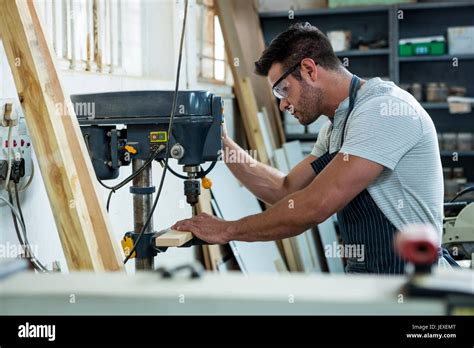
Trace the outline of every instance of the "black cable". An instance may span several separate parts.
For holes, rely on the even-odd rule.
[[[210,173],[217,163],[217,161],[213,161],[209,167],[204,171],[202,171],[202,166],[201,168],[201,172],[197,174],[199,178],[202,178],[206,176]]]
[[[170,121],[168,129],[168,135],[171,135],[174,118],[176,109],[179,85],[180,71],[181,69],[182,55],[184,39],[186,22],[187,18],[188,0],[185,0],[184,7],[184,15],[180,43],[175,85]],[[165,161],[163,172],[156,197],[149,215],[138,236],[131,251],[125,259],[124,264],[128,263],[127,262],[136,250],[136,248],[140,241],[152,218],[161,194],[164,182],[165,177],[168,169],[169,150],[169,140],[166,144]]]
[[[99,182],[104,187],[109,189],[110,190],[107,201],[106,207],[107,213],[109,210],[110,203],[112,196],[113,192],[114,193],[121,188],[131,181],[147,168],[162,150],[162,148],[157,148],[150,156],[146,162],[137,170],[130,175],[122,181],[116,185],[110,187],[102,183],[100,179],[98,178],[97,178]]]
[[[18,190],[17,184],[16,183],[14,184],[15,198],[17,202],[17,208],[20,215],[21,220],[25,226],[26,227],[25,221],[24,218],[21,207]]]
[[[20,199],[19,198],[19,193],[17,184],[15,182],[14,186],[15,196],[17,204],[17,208],[22,222],[24,227],[25,227],[24,234],[25,234],[24,239],[26,245],[30,253],[30,261],[36,263],[37,267],[43,271],[48,272],[48,270],[36,257],[33,253],[29,242],[27,238],[26,223],[23,216]],[[15,221],[16,223],[16,218]]]
[[[15,230],[17,237],[18,240],[23,249],[25,248],[25,244],[22,237],[17,224],[16,218],[14,217],[13,221],[15,226]],[[11,192],[12,191],[8,191],[10,205],[11,203],[13,206],[13,198]],[[13,217],[14,215],[12,211]]]
[[[467,193],[470,192],[474,191],[474,186],[470,186],[462,190],[455,195],[449,202],[449,203],[453,202],[458,198]]]
[[[109,186],[104,183],[103,182],[96,174],[96,178],[100,185],[107,189],[112,190],[113,190],[113,186]]]
[[[17,203],[17,210],[20,217],[20,222],[21,222],[24,235],[22,239],[17,220],[19,218],[11,211],[13,221],[16,234],[24,252],[27,258],[30,263],[37,271],[42,272],[49,272],[47,268],[37,259],[32,251],[31,247],[27,238],[26,229],[20,202],[19,198],[17,185],[15,183],[15,196]],[[8,188],[9,201],[12,206],[15,207],[13,199],[13,195],[10,189]]]
[[[213,193],[212,189],[210,189],[211,197],[212,200],[214,201],[215,207],[217,211],[216,213],[218,213],[220,218],[223,219],[224,219],[224,217],[221,210],[219,205]]]
[[[106,211],[109,212],[110,203],[113,193],[117,192],[116,191],[112,189],[109,192],[106,205]]]
[[[137,170],[119,183],[113,186],[107,186],[96,174],[96,178],[100,185],[107,189],[111,190],[108,196],[106,209],[108,213],[112,194],[114,193],[119,189],[123,187],[131,181],[150,165],[150,164],[163,149],[159,147],[152,152],[150,156],[144,164]],[[89,136],[87,133],[84,137],[87,150],[88,150],[91,161],[94,160],[89,146]]]
[[[204,171],[203,170],[201,166],[201,172],[198,173],[196,177],[197,178],[202,178],[206,176],[210,173],[210,172],[215,166],[217,162],[215,161],[213,161],[209,167]],[[179,178],[184,179],[188,179],[190,178],[186,176],[178,173],[174,171],[171,167],[168,167],[168,170],[174,175]]]
[[[175,176],[181,179],[182,179],[186,180],[190,178],[186,176],[178,173],[174,171],[171,167],[168,167],[168,171],[169,171]],[[163,168],[164,166],[163,161],[160,161],[160,165],[161,164]]]

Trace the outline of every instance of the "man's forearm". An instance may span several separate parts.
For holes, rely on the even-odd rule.
[[[225,154],[224,159],[228,167],[235,177],[248,189],[256,196],[263,201],[270,204],[274,204],[286,195],[284,188],[285,175],[278,170],[260,162],[251,156],[232,140],[227,137],[224,141],[224,148]]]
[[[228,240],[247,241],[268,241],[282,239],[292,237],[299,234],[323,220],[325,212],[318,207],[321,200],[317,198],[308,198],[305,189],[292,194],[281,200],[271,208],[262,213],[249,216],[233,222],[231,224],[226,232]]]

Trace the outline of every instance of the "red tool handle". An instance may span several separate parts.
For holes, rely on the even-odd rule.
[[[413,224],[405,226],[395,237],[394,246],[396,251],[404,260],[417,265],[430,265],[436,262],[438,258],[438,251],[440,244],[440,240],[437,232],[433,226],[422,224]]]

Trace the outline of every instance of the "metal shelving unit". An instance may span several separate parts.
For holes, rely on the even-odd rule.
[[[316,141],[318,135],[315,133],[304,133],[302,134],[286,134],[286,140],[289,141],[298,140],[305,141],[309,140],[314,141]]]
[[[430,56],[398,57],[398,39],[414,37],[423,37],[439,35],[446,35],[448,27],[474,25],[474,1],[470,1],[453,1],[426,3],[403,4],[388,6],[365,6],[330,9],[295,10],[294,19],[288,18],[288,12],[269,12],[260,14],[262,27],[266,43],[290,25],[297,22],[310,22],[325,32],[333,30],[350,30],[354,40],[360,36],[369,41],[380,39],[386,39],[389,47],[372,50],[350,50],[336,53],[341,60],[346,59],[349,63],[348,69],[359,76],[368,78],[377,76],[386,77],[398,84],[403,83],[411,84],[417,82],[423,84],[431,82],[443,82],[449,85],[466,87],[468,96],[474,96],[474,54]],[[450,115],[448,103],[422,102],[422,106],[429,112],[439,133],[456,132],[474,132],[474,111],[468,114],[458,115]],[[474,162],[472,157],[474,152],[457,152],[460,158],[459,162],[452,162],[449,157],[453,155],[451,151],[443,151],[441,155],[444,166],[464,167],[468,181],[474,181]],[[315,140],[315,134],[287,134],[288,140]],[[458,65],[452,64],[455,57]]]
[[[455,55],[451,55],[447,54],[446,55],[432,56],[423,56],[401,57],[397,57],[399,62],[417,62],[438,61],[451,61],[456,58],[456,59],[461,60],[474,60],[474,54]]]
[[[474,151],[450,151],[442,150],[444,151],[440,151],[441,158],[442,157],[451,157],[455,154],[456,154],[460,157],[474,157]]]
[[[344,57],[365,56],[385,55],[389,55],[390,51],[387,47],[383,49],[378,49],[358,50],[352,50],[336,52],[337,57]]]

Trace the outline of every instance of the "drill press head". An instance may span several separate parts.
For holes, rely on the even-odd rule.
[[[221,128],[223,117],[223,99],[207,91],[179,91],[172,131],[168,133],[174,91],[133,91],[131,92],[121,92],[75,95],[71,97],[82,131],[86,139],[96,173],[100,179],[113,179],[118,177],[120,166],[129,164],[131,159],[149,159],[158,147],[168,144],[169,152],[162,151],[157,154],[155,160],[163,160],[167,157],[174,158],[185,168],[194,168],[186,170],[191,180],[195,179],[195,168],[208,161],[218,161],[222,147]],[[94,110],[93,116],[86,111]],[[124,129],[118,129],[119,125],[123,125]],[[193,191],[191,186],[189,183],[189,192]]]

